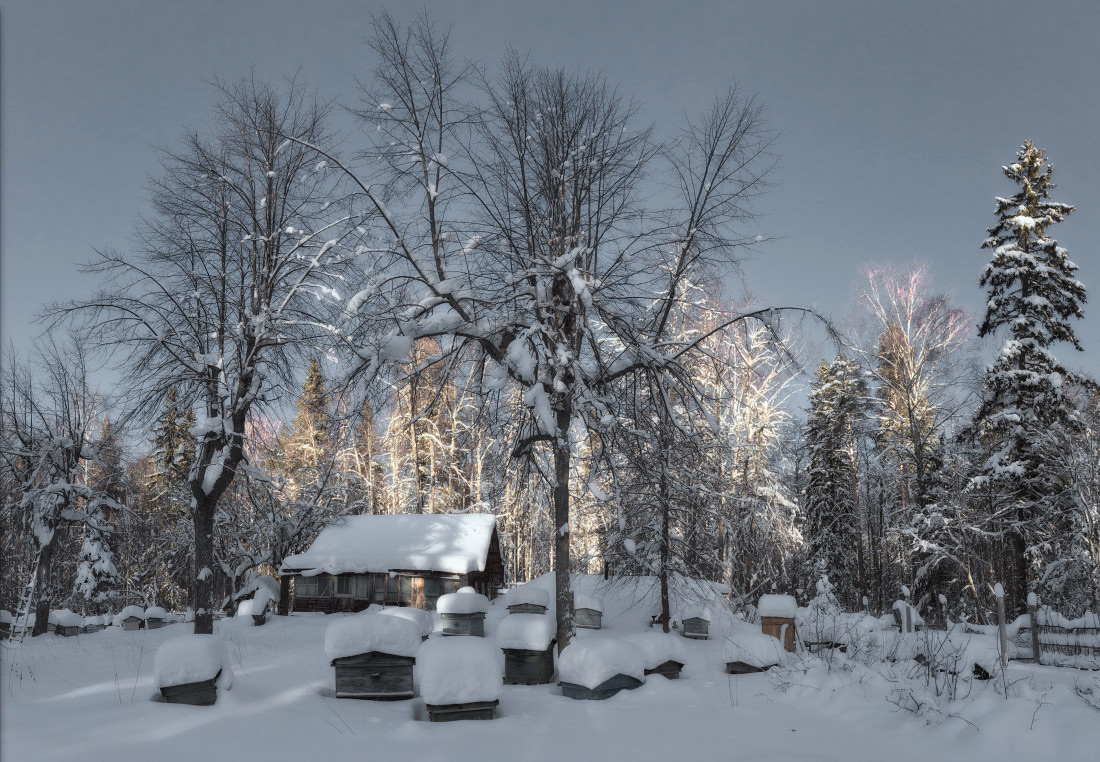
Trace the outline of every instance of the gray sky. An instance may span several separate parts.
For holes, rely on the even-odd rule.
[[[764,304],[813,304],[840,318],[864,264],[928,262],[937,288],[951,290],[962,305],[976,312],[983,299],[976,282],[989,253],[978,248],[993,217],[993,197],[1014,191],[1000,171],[1026,137],[1035,140],[1055,163],[1056,200],[1075,204],[1079,211],[1052,231],[1081,268],[1079,276],[1100,305],[1100,86],[1100,2],[739,2],[471,0],[428,4],[438,22],[452,25],[456,52],[493,67],[509,44],[547,65],[599,70],[643,104],[642,116],[667,134],[679,125],[682,113],[701,110],[734,79],[761,97],[770,125],[779,132],[777,186],[759,205],[759,233],[775,237],[746,267],[748,284]],[[185,2],[28,0],[2,3],[0,21],[0,234],[3,337],[22,349],[35,331],[29,319],[46,300],[79,297],[95,285],[76,271],[95,247],[124,247],[145,204],[144,180],[158,168],[157,146],[171,145],[185,126],[200,127],[214,97],[207,81],[255,74],[272,82],[296,73],[323,96],[351,101],[355,76],[369,80],[374,58],[365,44],[373,1]],[[1087,351],[1056,350],[1063,361],[1100,377],[1100,317],[1094,304],[1076,327]],[[398,18],[408,17],[403,3],[388,4]]]

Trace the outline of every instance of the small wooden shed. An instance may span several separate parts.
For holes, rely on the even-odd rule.
[[[781,641],[785,650],[792,653],[796,650],[795,616],[797,609],[797,602],[793,596],[780,594],[768,594],[761,596],[758,602],[758,615],[762,632]]]
[[[337,698],[357,698],[383,700],[396,700],[412,698],[414,694],[413,673],[417,653],[422,642],[416,625],[409,620],[372,613],[365,613],[337,620],[327,628],[325,640],[325,649],[335,670],[335,689]]]
[[[706,607],[689,607],[684,609],[682,616],[682,633],[684,637],[694,639],[709,639],[709,628],[712,617],[712,611]]]
[[[463,635],[484,637],[484,621],[489,605],[488,599],[469,586],[454,593],[446,594],[439,597],[436,607],[442,621],[442,631],[445,636],[454,636]]]
[[[553,680],[554,666],[555,622],[549,617],[539,614],[516,614],[507,616],[500,624],[497,631],[497,641],[505,656],[504,683],[529,685],[548,684]]]
[[[527,584],[508,591],[505,597],[505,602],[510,614],[546,614],[549,604],[549,593],[546,589]]]
[[[602,626],[603,604],[602,600],[594,596],[579,594],[575,596],[574,615],[574,625],[579,628],[600,630]]]

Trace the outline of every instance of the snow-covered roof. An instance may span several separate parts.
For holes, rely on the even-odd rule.
[[[302,572],[306,574],[377,573],[406,569],[461,574],[484,570],[491,538],[496,525],[496,518],[490,514],[402,514],[398,515],[364,515],[347,517],[323,530],[306,552],[285,557],[281,571]]]
[[[371,613],[362,613],[334,621],[327,628],[325,638],[325,650],[328,657],[334,659],[373,652],[377,652],[406,657],[415,657],[421,645],[421,636],[416,623],[402,618]]]
[[[541,614],[513,614],[506,617],[501,621],[496,634],[498,645],[504,649],[512,649],[545,651],[554,640],[556,632],[555,619]]]
[[[526,584],[519,587],[514,588],[508,591],[505,596],[505,602],[507,606],[527,604],[549,607],[550,598],[549,593],[545,588],[538,587],[533,585]]]

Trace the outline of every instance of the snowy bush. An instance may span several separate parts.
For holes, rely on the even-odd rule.
[[[422,642],[418,626],[408,619],[371,613],[364,613],[338,619],[328,626],[325,637],[325,651],[330,660],[367,653],[374,651],[404,657],[416,657]]]
[[[233,684],[233,672],[224,640],[213,635],[190,634],[176,637],[165,641],[157,650],[154,660],[154,687],[159,688],[188,684],[218,678],[217,687],[227,691]]]
[[[480,638],[442,638],[425,642],[416,659],[421,695],[427,704],[443,705],[490,701],[499,700],[503,686],[504,656],[500,648]]]
[[[749,631],[743,631],[727,637],[724,650],[724,662],[729,663],[739,662],[755,668],[762,669],[782,663],[784,651],[780,642],[777,638],[759,632]]]
[[[575,684],[590,689],[594,689],[615,675],[622,674],[644,681],[645,657],[638,647],[626,640],[604,637],[580,640],[576,640],[561,652],[558,663],[559,677],[561,681]]]
[[[501,649],[518,649],[540,651],[545,651],[554,639],[556,634],[556,624],[553,619],[541,614],[512,614],[502,620],[497,631],[497,643]]]

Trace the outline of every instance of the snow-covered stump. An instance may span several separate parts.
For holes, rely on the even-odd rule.
[[[79,634],[82,624],[82,617],[68,609],[50,611],[48,623],[48,631],[56,634],[60,636],[70,637]]]
[[[471,719],[476,720],[494,720],[503,684],[504,656],[501,649],[484,640],[475,638],[443,638],[429,641],[422,646],[419,655],[420,688],[431,722]]]
[[[166,612],[164,608],[157,606],[149,608],[145,613],[145,625],[147,629],[157,629],[166,625]]]
[[[685,638],[709,640],[709,627],[712,616],[710,609],[705,607],[692,607],[684,610],[682,617],[682,633]]]
[[[782,649],[777,638],[767,634],[748,631],[737,633],[728,637],[724,651],[724,660],[726,664],[726,672],[730,674],[741,674],[762,672],[782,662]]]
[[[335,621],[326,629],[325,650],[335,670],[335,690],[337,698],[355,698],[381,700],[398,700],[412,698],[414,694],[413,670],[422,641],[416,623],[406,619],[372,613],[363,613]]]
[[[442,631],[444,636],[471,636],[484,637],[484,620],[489,607],[489,601],[485,596],[477,593],[470,587],[465,587],[454,593],[444,594],[437,599],[436,609],[441,617],[443,627]]]
[[[612,697],[622,690],[632,690],[642,685],[645,680],[644,657],[638,648],[626,640],[607,638],[598,640],[586,641],[577,640],[564,649],[559,658],[559,684],[565,697],[581,700],[604,700]]]
[[[124,608],[117,617],[123,630],[131,631],[140,629],[145,626],[145,611],[141,606],[132,605]]]
[[[278,588],[273,592],[268,586],[259,585],[252,599],[251,614],[254,626],[261,626],[266,623],[268,612],[274,609],[274,605],[278,600]],[[263,575],[269,579],[272,579],[267,575]]]
[[[658,674],[668,679],[678,679],[684,664],[683,648],[679,639],[672,635],[661,632],[633,633],[625,638],[642,653],[644,668],[644,675]]]
[[[497,641],[505,656],[504,683],[528,685],[547,684],[552,681],[554,670],[554,651],[556,624],[551,618],[537,613],[521,613],[507,616],[500,624],[497,631]]]
[[[401,618],[412,622],[416,625],[422,641],[426,641],[434,630],[434,621],[431,612],[422,609],[410,607],[386,607],[374,612],[379,614]]]
[[[795,629],[795,619],[797,611],[797,602],[793,596],[780,594],[767,594],[760,597],[758,604],[758,613],[762,633],[781,641],[785,650],[792,653],[796,650]]]
[[[593,596],[579,594],[575,596],[574,617],[575,627],[589,629],[601,629],[602,625],[603,603],[601,599]]]
[[[549,594],[547,590],[529,585],[525,585],[508,591],[505,597],[505,601],[509,614],[545,614],[549,606]]]
[[[224,641],[216,636],[191,634],[172,638],[164,642],[157,651],[154,661],[154,687],[159,688],[165,701],[170,703],[206,706],[215,704],[217,697],[217,689],[229,690],[233,681],[233,674]]]

